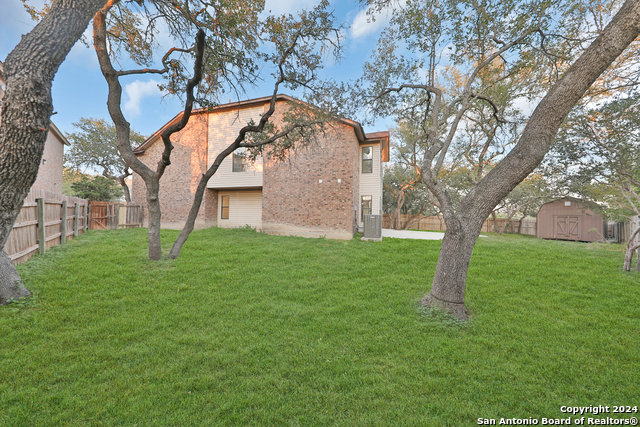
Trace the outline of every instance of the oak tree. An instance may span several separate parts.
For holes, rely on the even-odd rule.
[[[550,148],[564,119],[584,95],[603,96],[613,89],[633,83],[637,77],[637,68],[632,65],[611,70],[612,64],[622,61],[637,61],[635,40],[640,33],[640,1],[598,3],[569,1],[534,2],[520,1],[499,2],[479,1],[421,1],[407,0],[405,5],[383,0],[369,0],[373,8],[392,7],[391,25],[383,34],[372,62],[365,65],[365,76],[356,86],[370,94],[369,107],[378,114],[402,117],[409,113],[418,120],[427,149],[421,161],[421,176],[424,183],[439,201],[447,228],[441,249],[431,290],[422,300],[423,305],[447,309],[460,319],[469,317],[464,305],[467,274],[474,247],[484,221],[504,198],[539,165]],[[478,120],[485,122],[484,139],[491,150],[500,150],[491,131],[508,132],[509,115],[518,99],[539,100],[513,145],[496,159],[492,169],[478,178],[456,207],[449,191],[438,176],[447,162],[452,162],[451,149],[458,139],[464,139],[463,127]],[[458,79],[453,91],[442,84],[445,78]]]
[[[116,130],[114,125],[103,119],[85,118],[81,117],[79,121],[73,124],[77,131],[71,133],[67,133],[66,137],[71,146],[64,156],[65,166],[78,170],[90,169],[99,171],[105,178],[117,181],[121,186],[126,202],[131,203],[131,195],[125,179],[131,175],[131,171],[122,158],[116,146]],[[141,145],[147,138],[131,129],[130,141],[134,144]]]
[[[103,5],[104,0],[71,0],[53,2],[49,11],[33,30],[24,36],[5,60],[3,76],[6,86],[0,120],[0,249],[4,247],[27,194],[36,179],[53,110],[51,96],[51,83],[61,63],[86,28],[93,15]],[[0,304],[5,304],[31,293],[23,285],[13,263],[4,250],[0,250]]]

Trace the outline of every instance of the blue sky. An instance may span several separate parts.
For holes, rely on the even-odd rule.
[[[57,73],[52,86],[54,110],[57,114],[52,117],[53,122],[64,132],[74,131],[72,124],[82,117],[109,118],[106,106],[107,85],[100,72],[94,50],[78,42],[71,51]],[[331,0],[331,7],[335,12],[338,23],[343,23],[347,27],[344,54],[344,58],[338,63],[327,63],[324,76],[340,80],[354,79],[360,76],[363,63],[368,59],[387,20],[385,14],[374,22],[368,22],[363,7],[355,0]],[[134,129],[142,134],[149,135],[161,127],[183,108],[179,100],[172,98],[162,98],[156,83],[162,80],[157,76],[140,76],[122,77],[123,92],[123,111]],[[24,10],[21,0],[3,0],[3,11],[0,15],[0,60],[4,61],[7,55],[19,41],[22,34],[28,33],[35,24]],[[275,14],[294,13],[300,9],[316,5],[320,0],[267,0],[266,8]],[[269,75],[265,72],[265,83],[260,87],[249,90],[245,99],[270,95],[273,85]],[[365,127],[366,132],[386,130],[393,124],[390,120],[381,120],[372,127]]]

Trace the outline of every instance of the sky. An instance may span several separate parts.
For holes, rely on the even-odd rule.
[[[73,123],[84,117],[109,119],[106,103],[107,97],[107,85],[100,71],[94,49],[77,42],[57,72],[52,87],[53,104],[55,113],[51,119],[62,132],[69,133],[74,131]],[[343,23],[346,28],[343,59],[339,62],[327,62],[323,76],[340,80],[357,79],[361,74],[363,64],[369,57],[387,20],[386,15],[382,15],[374,22],[368,22],[366,11],[357,0],[330,0],[338,23]],[[135,131],[147,136],[155,132],[183,109],[182,103],[175,97],[163,97],[157,86],[162,79],[157,76],[136,75],[122,77],[123,95],[123,112]],[[3,11],[0,15],[0,60],[4,62],[5,58],[19,41],[21,36],[29,32],[35,25],[19,0],[2,0]],[[320,0],[266,0],[266,9],[274,14],[291,13],[318,4]],[[249,90],[241,100],[271,95],[273,82],[269,74],[265,72],[265,83],[257,88]],[[387,130],[394,122],[382,119],[373,126],[364,126],[365,133]],[[296,97],[296,93],[284,92]],[[36,5],[38,0],[29,3]],[[349,117],[358,120],[362,118]]]

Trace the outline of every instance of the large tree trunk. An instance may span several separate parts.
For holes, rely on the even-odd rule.
[[[31,295],[31,292],[24,286],[12,260],[9,257],[4,250],[0,250],[0,305],[5,305],[26,296]]]
[[[459,319],[464,321],[469,317],[464,305],[464,299],[466,287],[466,278],[475,243],[479,235],[484,221],[477,218],[463,218],[456,215],[452,218],[445,218],[445,223],[447,227],[442,243],[432,287],[430,293],[421,300],[422,304],[432,307],[437,307],[449,312]]]
[[[468,194],[461,202],[456,217],[466,225],[452,229],[446,217],[447,227],[431,292],[422,300],[425,305],[444,306],[460,319],[466,319],[466,313],[462,308],[468,267],[474,245],[481,230],[476,224],[479,218],[486,219],[502,199],[506,196],[538,166],[553,143],[561,123],[594,82],[640,33],[640,0],[627,0],[613,19],[600,35],[567,71],[540,102],[528,122],[518,143],[503,160],[498,163]],[[434,184],[425,179],[425,183],[434,191]]]
[[[105,0],[88,0],[84,1],[59,1],[52,4],[51,10],[36,26],[31,32],[24,36],[4,62],[4,79],[6,83],[0,126],[0,249],[4,247],[27,194],[36,179],[52,114],[51,83],[61,63],[87,26],[92,16],[100,7]],[[0,257],[0,303],[18,299],[27,294],[13,263],[3,251]]]

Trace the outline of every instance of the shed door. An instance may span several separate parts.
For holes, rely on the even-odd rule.
[[[556,216],[555,225],[555,238],[559,239],[572,240],[579,240],[580,236],[580,216]]]

